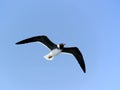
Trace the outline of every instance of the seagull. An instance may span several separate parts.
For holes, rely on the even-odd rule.
[[[41,42],[42,45],[43,43],[43,45],[48,47],[51,51],[51,52],[43,57],[47,60],[51,60],[56,56],[60,54],[61,52],[70,54],[74,56],[78,62],[84,73],[86,72],[86,69],[84,60],[82,54],[78,48],[76,47],[63,47],[66,45],[64,43],[56,44],[51,41],[46,35],[42,35],[40,36],[36,36],[26,39],[23,40],[16,43],[17,45],[29,43],[34,42]]]

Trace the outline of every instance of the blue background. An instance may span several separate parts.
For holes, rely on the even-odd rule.
[[[0,61],[0,90],[120,90],[120,1],[118,0],[58,0],[0,0]],[[69,46],[76,46],[80,49],[83,54],[85,60],[87,73],[86,71],[85,75],[77,62],[73,56],[67,55],[62,54],[56,57],[55,57],[53,61],[47,61],[42,57],[50,52],[49,50],[43,46],[37,43],[34,43],[18,46],[14,44],[19,41],[37,35],[47,35],[51,40],[57,44],[61,43],[66,43],[66,47]]]

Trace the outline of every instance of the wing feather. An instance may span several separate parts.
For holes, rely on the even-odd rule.
[[[47,36],[41,35],[43,36],[37,36],[26,39],[18,42],[15,44],[24,44],[34,42],[40,42],[47,46],[48,48],[52,50],[53,49],[57,47],[57,45],[50,40]]]
[[[77,47],[68,47],[70,48],[65,48],[61,51],[63,52],[73,54],[74,56],[77,60],[85,74],[86,70],[85,63],[82,55],[80,51]]]

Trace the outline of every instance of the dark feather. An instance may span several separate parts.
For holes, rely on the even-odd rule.
[[[62,52],[69,53],[73,54],[77,60],[85,74],[86,70],[86,69],[83,57],[80,51],[77,47],[70,47],[68,48],[64,48],[62,51]]]
[[[49,39],[48,37],[43,35],[44,36],[37,36],[26,39],[18,42],[15,44],[24,44],[34,42],[40,42],[47,46],[48,48],[52,50],[52,49],[57,48],[57,45],[55,44],[50,40]]]

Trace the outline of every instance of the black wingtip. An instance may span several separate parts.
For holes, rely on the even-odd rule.
[[[17,45],[22,44],[20,42],[16,42],[18,43],[14,43]]]
[[[16,45],[20,43],[15,43]]]
[[[20,41],[15,44],[17,45],[26,43],[24,41]]]
[[[85,66],[79,66],[81,67],[83,72],[86,73],[86,69]]]
[[[15,43],[17,45],[20,43]]]
[[[83,72],[86,73],[86,69],[84,69]]]
[[[85,63],[81,65],[80,65],[84,73],[86,73],[86,70]]]

